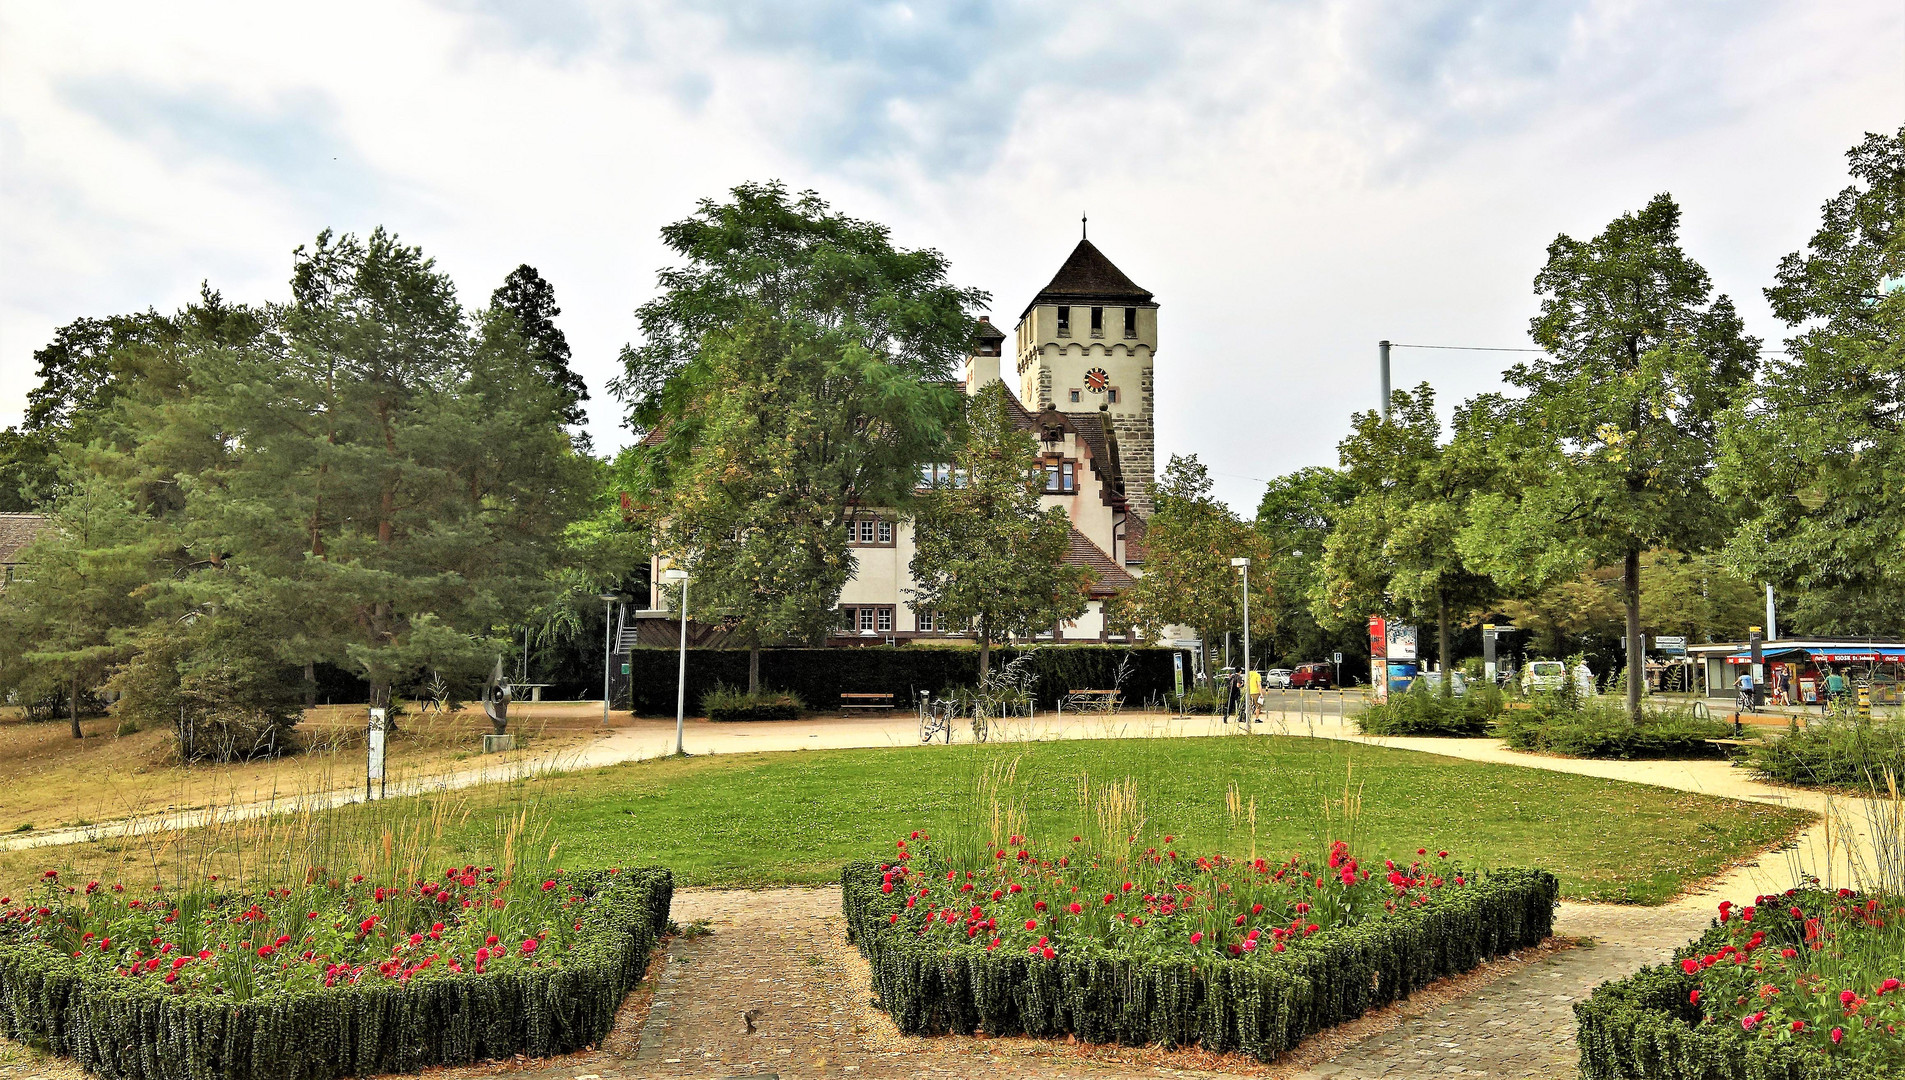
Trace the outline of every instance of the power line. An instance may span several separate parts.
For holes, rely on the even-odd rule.
[[[1544,353],[1544,349],[1520,347],[1491,347],[1414,344],[1390,342],[1391,348],[1406,348],[1429,349],[1456,351],[1484,351]]]

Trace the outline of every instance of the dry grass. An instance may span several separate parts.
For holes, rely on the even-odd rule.
[[[313,789],[336,778],[362,778],[367,719],[362,706],[322,706],[309,710],[297,730],[305,751],[276,761],[182,767],[172,762],[172,733],[167,728],[116,736],[117,720],[107,717],[81,721],[85,739],[73,740],[67,720],[29,724],[9,710],[0,715],[0,835],[35,832],[157,813],[246,803]],[[490,728],[477,705],[453,714],[410,715],[400,719],[403,731],[388,744],[391,775],[428,776],[494,763],[498,766],[584,746],[604,735],[599,703],[519,703],[512,707],[511,731],[528,738],[526,749],[502,755],[481,756],[481,735]],[[613,726],[627,726],[628,716],[615,716]]]

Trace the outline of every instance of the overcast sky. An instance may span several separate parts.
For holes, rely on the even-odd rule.
[[[1905,123],[1905,5],[1896,0],[1511,2],[884,3],[711,0],[618,4],[560,0],[217,5],[0,2],[0,423],[16,423],[32,380],[32,352],[71,318],[185,304],[205,279],[234,300],[284,298],[292,250],[324,228],[364,232],[381,223],[427,251],[477,305],[513,266],[528,261],[554,284],[578,367],[596,393],[589,407],[598,448],[625,444],[619,407],[602,389],[665,260],[657,229],[738,182],[779,178],[950,256],[955,282],[987,289],[1007,327],[1068,253],[1088,212],[1093,242],[1162,304],[1157,372],[1159,454],[1198,453],[1238,509],[1253,510],[1265,477],[1334,459],[1351,412],[1375,405],[1376,341],[1525,347],[1533,277],[1557,232],[1586,236],[1664,190],[1683,204],[1686,245],[1764,337],[1780,335],[1759,293],[1780,255],[1804,245],[1823,201],[1846,183],[1843,154],[1863,133]],[[1398,351],[1396,383],[1432,380],[1446,404],[1497,385],[1505,354]]]

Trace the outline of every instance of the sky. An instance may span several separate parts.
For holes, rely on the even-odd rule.
[[[1905,5],[1894,0],[1222,2],[879,2],[382,0],[314,5],[0,2],[0,425],[19,421],[38,350],[70,319],[184,305],[205,281],[234,301],[284,299],[294,250],[324,229],[364,233],[381,224],[434,257],[474,307],[519,263],[534,264],[554,286],[577,367],[591,385],[590,430],[600,451],[630,440],[606,384],[668,257],[658,229],[739,183],[776,179],[891,227],[897,244],[942,250],[955,283],[989,291],[995,320],[1008,326],[1069,252],[1088,213],[1092,241],[1161,303],[1156,379],[1158,456],[1196,453],[1234,507],[1251,513],[1267,479],[1305,466],[1332,464],[1353,412],[1377,405],[1377,341],[1526,348],[1534,276],[1557,233],[1585,238],[1664,191],[1684,207],[1683,244],[1770,345],[1783,333],[1760,295],[1781,255],[1804,247],[1824,201],[1847,183],[1843,153],[1866,133],[1905,125]],[[1510,353],[1397,350],[1395,384],[1433,383],[1443,407],[1497,388]]]

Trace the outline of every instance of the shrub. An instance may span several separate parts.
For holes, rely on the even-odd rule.
[[[519,885],[466,866],[444,880],[400,888],[337,880],[256,895],[122,893],[93,883],[67,897],[50,877],[42,895],[6,910],[0,922],[0,1034],[34,1039],[111,1080],[319,1080],[340,1075],[416,1071],[427,1066],[565,1053],[599,1043],[667,924],[673,879],[665,869],[585,872]]]
[[[1199,1046],[1214,1052],[1243,1051],[1267,1062],[1305,1037],[1512,950],[1532,946],[1551,932],[1558,883],[1543,871],[1511,870],[1468,876],[1438,861],[1371,875],[1338,846],[1313,878],[1299,865],[1156,854],[1119,870],[1090,856],[1039,858],[1015,844],[965,874],[925,851],[890,864],[858,863],[843,871],[843,903],[851,938],[869,960],[877,999],[899,1028],[908,1034],[1073,1035],[1084,1041]]]
[[[1571,707],[1543,697],[1528,709],[1506,711],[1497,729],[1507,743],[1517,749],[1583,758],[1642,759],[1716,758],[1725,756],[1724,748],[1705,741],[1730,737],[1734,730],[1723,722],[1695,717],[1689,710],[1648,710],[1636,725],[1617,701],[1606,699],[1587,699]]]
[[[1406,692],[1391,696],[1388,702],[1371,705],[1356,718],[1361,731],[1367,735],[1486,736],[1491,721],[1503,714],[1506,698],[1499,688],[1485,684],[1472,684],[1463,697],[1442,696],[1437,678],[1425,676],[1414,681]]]
[[[1905,1040],[1897,1029],[1905,1020],[1905,989],[1901,989],[1901,957],[1905,955],[1901,900],[1811,889],[1758,899],[1752,907],[1720,904],[1720,918],[1709,931],[1675,953],[1675,963],[1645,968],[1628,978],[1604,984],[1576,1007],[1581,1074],[1591,1080],[1654,1078],[1661,1080],[1843,1080],[1899,1075],[1905,1068]]]
[[[1751,769],[1770,779],[1799,786],[1833,786],[1866,790],[1886,787],[1886,775],[1905,777],[1905,724],[1897,720],[1853,719],[1792,728],[1783,738],[1765,740],[1750,750],[1745,761]]]
[[[796,719],[807,708],[798,696],[786,692],[766,691],[752,695],[722,684],[718,684],[700,698],[701,713],[713,721],[783,721]]]

